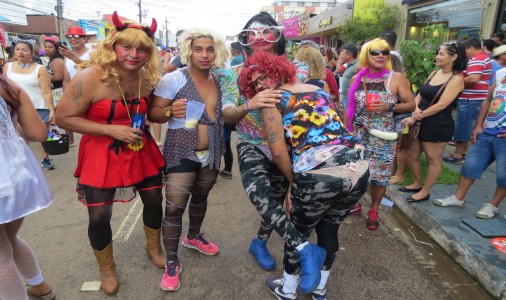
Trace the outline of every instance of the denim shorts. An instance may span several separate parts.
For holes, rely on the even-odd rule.
[[[459,141],[466,142],[471,140],[471,134],[476,122],[477,117],[483,100],[477,100],[457,99],[457,109],[455,121],[455,125],[454,140]]]
[[[44,123],[49,123],[50,113],[49,109],[36,109],[37,112]]]
[[[497,185],[503,188],[506,188],[506,140],[486,133],[482,133],[478,135],[476,143],[472,144],[467,154],[461,171],[461,175],[471,179],[478,180],[480,179],[482,174],[491,163],[496,162],[496,181]]]

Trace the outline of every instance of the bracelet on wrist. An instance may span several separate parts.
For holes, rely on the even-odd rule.
[[[248,99],[245,103],[245,108],[247,112],[251,112],[253,110],[249,108],[249,103],[250,99]]]

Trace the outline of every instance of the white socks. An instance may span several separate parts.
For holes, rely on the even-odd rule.
[[[296,294],[296,290],[299,282],[299,274],[293,275],[289,274],[285,271],[283,275],[283,287],[282,289],[283,293],[288,294]]]
[[[297,251],[301,251],[305,246],[309,244],[309,242],[307,241],[297,246],[296,249]]]
[[[319,290],[324,290],[326,286],[327,281],[329,276],[330,270],[325,270],[327,271],[321,270],[321,279],[319,284],[316,289]]]
[[[43,277],[41,273],[38,274],[38,275],[32,278],[26,280],[28,284],[28,285],[33,286],[39,285],[40,284],[44,281]]]

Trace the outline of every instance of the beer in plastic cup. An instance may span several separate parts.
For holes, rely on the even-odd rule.
[[[189,129],[193,129],[196,128],[198,121],[201,117],[203,113],[205,108],[205,104],[201,102],[193,100],[189,100],[187,103],[186,109],[186,113],[185,128]]]

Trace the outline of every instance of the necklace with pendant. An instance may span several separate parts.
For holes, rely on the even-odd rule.
[[[119,81],[117,84],[121,94],[127,113],[129,119],[132,124],[132,117],[131,117],[129,108],[124,94],[119,83]],[[128,144],[128,147],[132,150],[136,152],[143,148],[144,144],[142,140],[138,143],[132,144]],[[139,103],[137,107],[136,114],[137,115],[138,115],[140,106],[141,105],[140,100],[141,102],[141,74],[139,74],[139,86],[138,90],[139,94]],[[143,129],[141,128],[137,128],[141,130]]]
[[[26,63],[22,63],[18,62],[19,67],[22,68],[26,68],[30,67],[31,63],[32,62]]]

